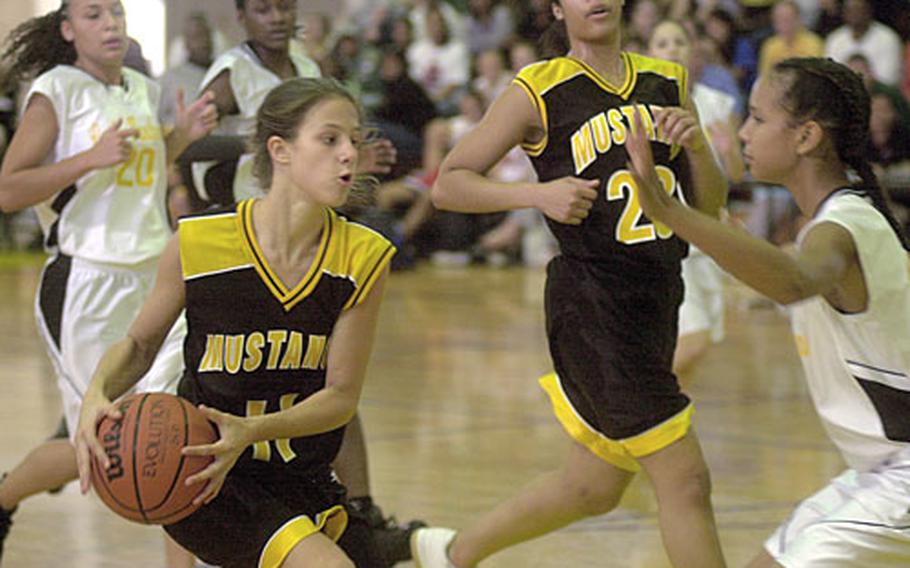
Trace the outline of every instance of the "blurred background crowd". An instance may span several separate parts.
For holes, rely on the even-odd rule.
[[[473,263],[542,265],[556,252],[539,213],[523,210],[499,215],[470,215],[435,211],[427,192],[448,149],[482,117],[487,106],[511,81],[517,70],[539,59],[538,40],[552,22],[550,0],[338,0],[330,10],[310,10],[306,0],[298,0],[299,34],[290,46],[317,62],[324,75],[338,78],[358,94],[373,125],[396,145],[399,160],[390,174],[382,176],[371,199],[354,204],[350,213],[394,239],[401,251],[394,268],[405,269],[420,261],[449,266]],[[713,142],[727,153],[739,152],[735,132],[747,112],[748,93],[757,76],[784,58],[796,56],[827,56],[848,64],[863,77],[873,100],[868,155],[896,205],[910,203],[910,2],[897,0],[625,0],[624,46],[626,50],[654,54],[656,44],[674,39],[652,37],[661,20],[677,22],[688,45],[685,59],[692,83],[723,93],[731,108]],[[167,67],[158,78],[163,88],[161,119],[165,125],[173,121],[176,90],[195,94],[212,60],[231,46],[236,30],[222,29],[206,11],[190,12],[167,46]],[[799,225],[798,215],[787,191],[758,184],[746,175],[730,173],[732,208],[752,232],[780,243],[792,240]],[[40,232],[32,212],[2,216],[0,244],[4,249],[40,248]],[[25,91],[23,84],[0,85],[0,153],[16,125],[18,95]],[[200,204],[199,190],[174,172],[170,205],[175,214]],[[495,168],[501,180],[533,180],[533,169],[518,149]],[[128,65],[151,75],[150,67],[136,41],[128,57]],[[193,4],[198,11],[209,2]]]

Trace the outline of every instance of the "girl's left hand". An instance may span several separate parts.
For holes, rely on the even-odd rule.
[[[243,418],[200,405],[199,408],[211,422],[216,424],[220,437],[214,444],[187,447],[182,450],[182,454],[188,456],[214,456],[214,461],[205,469],[187,479],[185,484],[190,485],[204,481],[208,481],[207,485],[199,495],[194,500],[194,504],[209,503],[218,495],[227,475],[241,455],[252,442],[250,438],[246,420]]]
[[[215,96],[213,92],[207,91],[187,108],[185,104],[183,90],[178,88],[176,96],[176,110],[175,129],[185,136],[189,144],[204,137],[218,125],[218,115],[214,100]]]
[[[397,150],[390,140],[383,138],[377,138],[364,141],[361,145],[358,166],[358,172],[366,174],[386,174],[390,172],[393,166],[397,161]]]
[[[626,142],[626,149],[630,158],[629,169],[635,181],[635,190],[638,195],[639,204],[646,215],[653,221],[662,219],[663,214],[675,201],[662,187],[656,172],[650,141],[640,115],[637,111],[634,116],[633,126]]]

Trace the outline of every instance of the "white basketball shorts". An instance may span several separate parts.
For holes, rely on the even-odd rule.
[[[49,260],[44,268],[36,300],[36,316],[39,330],[57,375],[70,437],[76,432],[83,395],[103,354],[111,345],[124,338],[154,284],[158,260],[127,267],[95,263],[63,255],[57,255]],[[152,367],[134,388],[138,392],[174,392],[183,370],[182,346],[186,331],[185,319],[181,316],[170,331]]]

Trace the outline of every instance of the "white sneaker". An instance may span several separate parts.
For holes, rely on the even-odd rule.
[[[410,543],[413,559],[418,568],[457,568],[449,559],[447,551],[457,532],[447,528],[422,528],[417,530],[412,534]]]

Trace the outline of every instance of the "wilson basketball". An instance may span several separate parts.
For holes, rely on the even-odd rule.
[[[198,508],[191,502],[205,488],[206,482],[185,486],[185,479],[204,469],[214,458],[207,456],[183,456],[181,451],[183,447],[212,443],[217,439],[215,428],[197,408],[187,401],[174,395],[159,393],[143,393],[124,398],[118,405],[123,419],[116,421],[106,418],[99,423],[98,436],[110,461],[110,466],[106,471],[97,459],[92,460],[92,482],[97,494],[108,507],[120,516],[139,523],[164,525],[176,522],[188,516]]]

